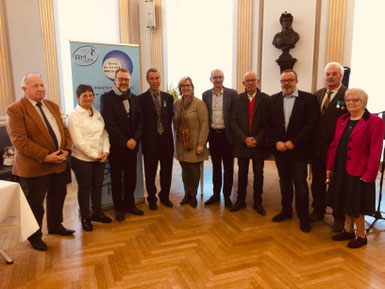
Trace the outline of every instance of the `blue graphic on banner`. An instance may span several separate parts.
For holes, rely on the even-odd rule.
[[[114,74],[116,70],[122,67],[123,67],[129,71],[131,76],[133,72],[133,65],[131,60],[129,56],[121,51],[117,50],[115,50],[106,54],[103,60],[103,69],[105,76],[112,80],[114,79]]]
[[[140,87],[139,49],[138,45],[111,44],[76,42],[71,41],[70,45],[72,61],[73,96],[75,107],[77,103],[76,94],[76,88],[81,84],[87,84],[93,87],[95,98],[93,107],[100,110],[100,99],[101,95],[111,90],[113,85],[114,76],[117,69],[122,68],[127,69],[131,75],[130,86],[131,92],[138,95]],[[139,149],[137,163],[137,182],[135,194],[136,199],[144,199],[144,192],[142,168],[142,153],[141,146]],[[110,176],[109,171],[109,165],[106,161],[105,176],[103,185],[102,204],[107,205],[112,204]]]

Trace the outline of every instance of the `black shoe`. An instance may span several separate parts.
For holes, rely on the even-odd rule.
[[[367,237],[362,238],[358,236],[357,236],[346,245],[350,248],[359,248],[367,244]]]
[[[345,221],[340,219],[334,219],[334,221],[332,225],[332,229],[331,227],[332,232],[342,232],[340,231],[344,230],[345,226]]]
[[[46,244],[41,240],[43,239],[36,239],[32,240],[29,240],[30,243],[33,248],[40,251],[46,251],[48,248]]]
[[[115,213],[115,217],[116,221],[123,221],[125,218],[124,212],[116,211]]]
[[[133,207],[129,207],[127,210],[127,212],[135,215],[144,215],[144,211],[141,211],[143,210],[137,208],[136,206],[131,206]]]
[[[313,211],[309,216],[309,222],[312,223],[320,221],[322,221],[324,217],[324,214],[319,213],[315,211]]]
[[[180,205],[184,205],[188,203],[189,203],[189,198],[186,194],[182,200],[181,199]]]
[[[83,218],[82,216],[81,221],[83,230],[88,231],[92,231],[93,229],[93,227],[90,219],[88,218]]]
[[[93,213],[91,216],[91,220],[94,221],[104,223],[111,223],[112,221],[113,220],[109,217],[102,213]]]
[[[229,209],[232,208],[233,205],[231,199],[229,197],[225,197],[224,203],[225,201],[225,207]]]
[[[75,231],[75,230],[66,229],[61,223],[57,228],[52,230],[48,230],[48,233],[51,234],[56,234],[64,236],[68,236],[72,235]]]
[[[155,202],[149,202],[149,209],[152,210],[157,210],[158,206],[157,208],[157,203]]]
[[[306,232],[310,232],[311,228],[310,223],[308,218],[302,218],[304,219],[300,219],[300,228],[303,232],[308,233]]]
[[[355,233],[353,232],[348,232],[344,230],[342,232],[337,234],[332,237],[332,240],[337,241],[341,241],[350,240],[355,238]]]
[[[271,219],[273,220],[271,221],[275,222],[279,222],[283,221],[287,219],[291,219],[292,217],[292,213],[287,213],[283,211],[282,211]]]
[[[264,216],[266,215],[266,211],[265,210],[261,204],[254,204],[253,207],[260,215]]]
[[[195,196],[192,196],[189,201],[190,206],[194,208],[198,207],[197,206],[197,200]]]
[[[217,202],[220,202],[220,197],[216,195],[212,195],[204,204],[205,205],[209,205],[213,204]]]
[[[160,203],[167,207],[171,208],[172,206],[173,208],[173,203],[168,199],[166,200],[160,200]]]
[[[229,210],[230,212],[234,212],[246,207],[246,204],[243,202],[237,201]]]

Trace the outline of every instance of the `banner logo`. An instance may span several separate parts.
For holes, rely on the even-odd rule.
[[[97,49],[93,46],[89,45],[85,45],[76,49],[73,53],[73,62],[78,65],[81,66],[87,66],[91,65],[97,61],[98,57],[98,53]]]
[[[133,66],[132,61],[128,55],[122,51],[118,50],[113,50],[106,54],[104,58],[103,59],[102,65],[103,67],[103,71],[106,77],[112,80],[113,80],[115,75],[115,71],[121,68],[123,68],[129,71],[130,75],[132,75],[133,70]]]

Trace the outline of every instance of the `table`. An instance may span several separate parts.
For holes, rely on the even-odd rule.
[[[0,223],[5,223],[13,225],[20,225],[20,240],[24,241],[39,229],[39,226],[32,211],[20,186],[18,182],[13,182],[0,180]],[[0,253],[6,260],[8,264],[12,264],[13,262],[7,255],[4,251],[0,249]]]

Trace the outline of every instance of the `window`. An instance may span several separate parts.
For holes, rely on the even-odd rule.
[[[373,0],[371,1],[355,1],[355,10],[354,21],[353,40],[351,69],[351,76],[349,86],[351,88],[355,87],[364,89],[369,95],[368,102],[368,107],[369,111],[374,113],[384,111],[385,109],[385,100],[382,73],[385,66],[385,60],[383,56],[383,52],[385,45],[385,38],[382,33],[382,20],[385,9],[385,1],[381,0]]]

